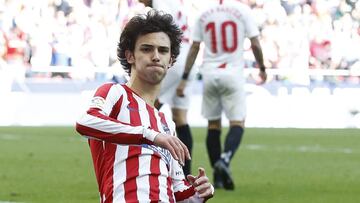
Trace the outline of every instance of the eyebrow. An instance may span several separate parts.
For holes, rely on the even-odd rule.
[[[156,46],[149,44],[141,44],[140,47],[148,48],[152,48]],[[166,46],[158,46],[159,50],[160,49],[170,50],[170,47]]]

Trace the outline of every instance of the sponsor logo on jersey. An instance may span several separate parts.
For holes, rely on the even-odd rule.
[[[184,174],[183,171],[176,171],[175,174],[177,176],[183,175]]]
[[[130,105],[127,105],[127,109],[130,111],[135,111],[139,112],[140,110],[136,108],[130,107]]]

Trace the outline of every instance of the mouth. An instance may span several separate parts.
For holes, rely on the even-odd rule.
[[[159,68],[164,69],[164,66],[159,64],[149,64],[148,67],[151,68]]]

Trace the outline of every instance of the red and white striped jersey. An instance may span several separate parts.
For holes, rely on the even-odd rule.
[[[224,68],[230,66],[235,69],[232,71],[238,72],[243,66],[243,46],[245,38],[251,38],[259,35],[259,31],[257,25],[249,7],[243,3],[233,0],[221,0],[217,1],[208,1],[209,5],[199,16],[195,21],[192,37],[193,41],[204,42],[205,48],[203,63],[204,73],[219,68]]]
[[[101,203],[136,202],[203,202],[204,200],[198,196],[193,187],[184,178],[182,169],[178,162],[174,160],[169,151],[160,147],[153,145],[153,141],[155,137],[159,132],[167,134],[170,136],[176,136],[174,122],[149,105],[138,95],[125,85],[107,83],[98,88],[93,98],[89,109],[84,116],[81,117],[76,124],[76,130],[82,135],[88,138],[100,194]]]

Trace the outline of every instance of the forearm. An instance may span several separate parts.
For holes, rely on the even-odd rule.
[[[250,39],[251,41],[251,47],[255,58],[257,63],[258,64],[261,71],[265,71],[265,67],[264,62],[262,49],[259,41],[257,37],[254,37]]]
[[[192,46],[191,47],[187,56],[186,63],[185,62],[185,67],[183,75],[183,79],[185,79],[185,81],[188,77],[194,64],[198,54],[200,46],[200,42],[193,42]]]

